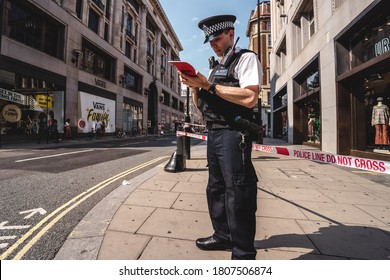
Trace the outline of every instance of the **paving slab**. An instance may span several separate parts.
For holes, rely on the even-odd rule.
[[[370,260],[386,259],[390,259],[390,236],[386,234],[380,229],[373,227],[350,225],[339,225],[325,222],[297,221],[305,233],[315,245],[316,247],[322,254],[343,257],[353,259],[372,259]]]
[[[211,253],[207,251],[199,250],[196,246],[194,241],[190,241],[186,240],[169,238],[157,237],[153,237],[144,250],[140,258],[142,260],[229,260],[231,257],[231,252],[227,251],[215,251]]]
[[[184,193],[203,194],[207,193],[206,192],[206,186],[208,185],[203,182],[178,182],[172,190],[173,192]]]
[[[213,232],[210,220],[208,213],[203,212],[178,210],[158,208],[142,226],[137,232],[137,233],[162,237],[174,238],[190,240],[195,240],[201,237],[210,236]]]
[[[294,201],[313,201],[321,203],[327,202],[329,203],[334,202],[333,200],[321,192],[322,191],[316,190],[299,188],[290,189],[292,188],[287,188],[283,186],[279,186],[275,187],[271,187],[272,192],[277,196],[287,200]],[[303,185],[306,182],[302,182]]]
[[[334,256],[317,254],[311,253],[305,253],[293,251],[273,249],[258,249],[256,259],[259,260],[345,260],[348,258],[343,258]]]
[[[172,207],[172,209],[183,210],[196,211],[207,212],[208,214],[208,208],[206,195],[196,194],[182,193],[178,198]]]
[[[296,219],[308,219],[304,214],[299,208],[292,204],[286,202],[282,200],[274,199],[263,199],[258,197],[257,202],[257,209],[256,216],[261,217],[273,217],[277,218]]]
[[[115,215],[112,219],[109,225],[109,230],[116,231],[120,231],[132,233],[135,233],[153,212],[156,209],[153,207],[149,207],[139,206],[133,205],[123,204],[118,210]]]
[[[371,226],[387,226],[383,222],[368,214],[364,211],[353,205],[348,204],[330,203],[325,203],[302,201],[295,202],[300,206],[303,213],[307,216],[309,220],[316,221],[327,221],[342,224],[350,223],[351,224],[357,224]]]
[[[125,232],[107,231],[100,250],[98,257],[99,260],[137,260],[148,243],[152,237],[151,236],[134,234]]]
[[[314,245],[309,238],[308,238],[300,227],[296,220],[275,218],[257,217],[256,219],[257,227],[256,225],[255,247],[259,249],[276,249],[285,250],[298,252],[303,253],[319,253],[316,249]]]
[[[171,191],[178,182],[177,181],[161,180],[148,180],[139,186],[138,189],[149,190],[161,191],[165,191],[167,192]]]
[[[166,192],[160,191],[142,190],[138,190],[133,191],[125,201],[124,204],[131,205],[146,206],[155,207],[170,208],[181,193]]]

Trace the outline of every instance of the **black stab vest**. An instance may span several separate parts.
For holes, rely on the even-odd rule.
[[[210,94],[208,91],[201,89],[198,96],[198,107],[201,111],[206,122],[212,122],[225,123],[234,126],[234,118],[237,116],[247,119],[252,119],[253,113],[253,109],[242,106],[228,101],[214,94]],[[238,52],[233,54],[233,58],[231,64],[225,67],[219,64],[213,68],[209,78],[209,81],[218,85],[230,86],[235,87],[239,87],[239,80],[233,77],[234,69],[238,62],[242,54],[252,51],[243,49]]]

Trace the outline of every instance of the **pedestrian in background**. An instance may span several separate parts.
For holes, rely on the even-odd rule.
[[[71,138],[72,136],[70,123],[70,119],[68,117],[68,120],[67,118],[64,126],[65,134],[65,138]]]
[[[101,124],[101,136],[103,137],[105,134],[106,124],[104,120],[103,120]]]
[[[101,121],[97,121],[95,125],[96,137],[96,138],[100,138],[101,134],[101,130],[102,126],[100,122]]]
[[[209,212],[214,232],[211,236],[196,240],[196,247],[205,250],[221,250],[232,249],[232,259],[255,259],[257,253],[254,244],[256,226],[257,192],[257,184],[258,180],[251,159],[252,140],[246,129],[235,122],[237,116],[249,120],[253,119],[253,108],[257,102],[262,80],[262,68],[255,53],[235,47],[234,38],[234,24],[236,17],[232,15],[221,15],[207,18],[199,22],[198,27],[204,31],[205,39],[204,43],[209,43],[218,58],[218,63],[213,64],[213,68],[208,79],[204,75],[197,71],[197,76],[193,77],[179,72],[181,82],[191,88],[194,103],[201,111],[207,123],[208,134],[207,149],[207,157],[209,169],[209,177],[207,187],[207,196]]]

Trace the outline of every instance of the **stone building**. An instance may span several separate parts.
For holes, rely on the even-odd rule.
[[[252,50],[258,54],[260,53],[259,58],[263,67],[263,76],[262,87],[259,96],[259,102],[261,102],[261,109],[262,125],[267,126],[266,136],[269,136],[268,132],[271,126],[270,91],[270,55],[272,47],[271,32],[271,17],[270,0],[261,0],[258,7],[255,8],[251,13],[246,32],[246,36],[249,37],[249,45],[248,49]],[[258,21],[260,27],[258,30]],[[259,44],[260,46],[260,50],[258,50]]]
[[[0,5],[0,120],[3,139],[23,139],[34,138],[34,134],[39,132],[39,120],[46,118],[49,125],[53,118],[57,120],[61,132],[66,119],[70,119],[74,133],[89,133],[97,121],[105,121],[107,134],[122,129],[132,135],[144,133],[148,129],[152,132],[159,122],[169,127],[172,122],[184,120],[184,102],[180,95],[180,82],[175,68],[168,64],[168,60],[178,60],[182,46],[158,0],[37,0],[33,1],[1,0]]]
[[[317,146],[323,151],[332,153],[358,156],[388,160],[390,155],[388,141],[388,123],[380,127],[381,142],[376,141],[377,128],[373,123],[373,108],[382,97],[384,105],[390,106],[390,0],[276,0],[271,2],[272,33],[273,49],[271,55],[272,137],[285,139],[292,144],[308,144]]]

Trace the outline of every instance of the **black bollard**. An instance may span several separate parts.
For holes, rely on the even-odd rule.
[[[172,155],[168,163],[165,165],[164,170],[167,172],[178,172],[185,171],[186,167],[186,160],[184,152],[184,136],[177,136],[177,149]]]

